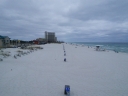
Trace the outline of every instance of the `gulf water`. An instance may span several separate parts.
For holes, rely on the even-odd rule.
[[[120,42],[122,43],[112,42],[73,42],[74,44],[78,44],[87,46],[94,47],[97,45],[101,45],[103,49],[115,51],[119,52],[128,53],[128,43],[124,43]]]

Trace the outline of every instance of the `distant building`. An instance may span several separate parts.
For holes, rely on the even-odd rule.
[[[0,41],[0,48],[3,47],[3,43],[1,38]]]
[[[45,38],[37,38],[36,40],[41,42],[45,42],[46,41]]]
[[[13,45],[20,45],[21,43],[20,44],[21,40],[15,39],[11,40],[10,39],[10,44]]]
[[[39,41],[35,40],[33,40],[33,44],[39,44]]]
[[[9,47],[10,45],[10,38],[7,36],[1,36],[0,34],[0,47]]]
[[[55,42],[57,42],[57,37],[55,37]]]
[[[46,43],[46,39],[44,38],[38,38],[35,40],[33,40],[33,44],[45,44]]]
[[[51,43],[56,42],[57,37],[56,39],[55,34],[54,32],[49,32],[45,31],[45,36],[46,42],[47,42]]]

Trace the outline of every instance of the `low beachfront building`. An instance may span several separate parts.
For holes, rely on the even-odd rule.
[[[44,38],[38,38],[35,40],[33,40],[33,44],[45,44],[46,43],[46,39]]]
[[[5,48],[10,46],[10,38],[7,36],[1,36],[0,34],[0,48],[4,48],[5,46]]]
[[[10,39],[10,44],[13,45],[20,45],[21,40],[15,39],[11,40]]]

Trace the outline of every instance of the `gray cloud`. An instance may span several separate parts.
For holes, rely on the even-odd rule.
[[[122,0],[97,0],[99,1],[93,0],[41,0],[1,0],[0,3],[0,35],[4,35],[8,36],[13,39],[32,40],[40,37],[44,37],[44,31],[49,31],[56,32],[56,34],[59,40],[70,41],[83,41],[87,42],[92,41],[101,41],[112,41],[116,42],[122,41],[120,42],[128,41],[128,16],[127,9],[128,1],[126,0],[120,1]]]
[[[127,8],[128,1],[124,0],[123,1],[119,0],[99,0],[97,1],[93,0],[87,1],[89,0],[82,0],[82,4],[81,2],[79,6],[78,5],[78,10],[75,10],[69,14],[72,18],[74,18],[82,20],[86,20],[90,19],[92,20],[93,18],[93,20],[97,19],[102,20],[100,19],[112,20],[117,21],[117,19],[122,21],[123,20],[128,20],[127,18],[128,16],[127,10],[128,6]]]

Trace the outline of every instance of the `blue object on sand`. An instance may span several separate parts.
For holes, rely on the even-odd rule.
[[[70,86],[69,85],[65,85],[64,93],[65,95],[70,94]]]
[[[64,58],[65,63],[66,62],[66,58]]]

